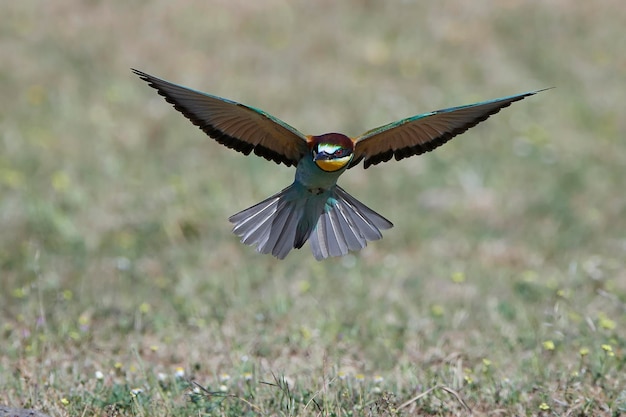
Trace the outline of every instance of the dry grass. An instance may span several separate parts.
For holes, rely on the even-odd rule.
[[[55,415],[463,415],[468,405],[476,415],[619,415],[626,412],[625,360],[626,278],[626,121],[624,117],[626,58],[623,30],[626,12],[619,1],[581,2],[552,1],[332,2],[159,1],[142,3],[61,0],[42,3],[27,0],[7,3],[0,18],[0,132],[0,404],[38,408]],[[308,134],[338,131],[353,135],[400,117],[549,86],[557,88],[517,104],[430,155],[368,169],[351,169],[341,185],[397,225],[360,254],[317,263],[306,248],[280,262],[237,243],[226,217],[291,183],[293,171],[257,158],[246,158],[213,143],[129,72],[129,67],[265,109]]]

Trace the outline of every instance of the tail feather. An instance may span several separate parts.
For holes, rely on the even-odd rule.
[[[272,220],[277,210],[278,200],[278,194],[277,194],[257,204],[230,217],[229,220],[235,224],[233,232],[241,237],[243,243],[248,244],[254,244],[258,242],[262,242],[267,240]]]
[[[280,192],[251,207],[228,218],[234,224],[233,232],[240,237],[243,243],[256,246],[259,253],[270,253],[280,259],[284,259],[293,248],[301,248],[308,239],[313,253],[317,261],[332,256],[342,256],[351,251],[356,251],[365,247],[368,241],[376,240],[382,237],[381,230],[391,228],[393,224],[351,196],[339,186],[333,187],[329,192],[318,195],[309,194],[295,183]]]
[[[344,205],[340,205],[332,212],[337,215],[338,219],[337,219],[349,250],[355,251],[359,250],[365,246],[367,241],[360,232],[356,224],[347,211]]]
[[[348,248],[346,240],[338,219],[336,209],[331,209],[320,216],[316,229],[310,240],[313,253],[317,259],[323,259],[329,256],[340,256],[348,253]]]
[[[387,229],[394,227],[392,223],[351,196],[338,185],[334,190],[334,200],[321,215],[316,228],[309,238],[313,254],[318,261],[331,256],[343,256],[350,250],[356,251],[365,247],[368,241],[379,240],[382,236],[381,229]]]
[[[271,223],[271,229],[268,235],[268,239],[264,244],[265,254],[270,252],[279,259],[284,259],[291,249],[293,248],[299,216],[298,210],[282,201],[278,202],[279,207],[276,215],[274,219]]]
[[[267,233],[269,229],[266,227],[271,220],[274,214],[274,210],[268,210],[268,214],[263,217],[258,217],[257,222],[251,222],[241,225],[239,229],[243,227],[247,227],[245,234],[241,235],[242,242],[246,244],[252,244],[255,242],[266,241],[268,237]],[[238,230],[235,230],[235,233],[238,233]]]
[[[270,253],[281,260],[296,246],[299,232],[298,227],[304,212],[304,202],[299,200],[297,190],[292,185],[257,204],[230,217],[229,221],[234,224],[233,233],[240,237],[243,243],[256,246],[258,252],[266,254]],[[307,234],[300,246],[309,238]]]
[[[340,253],[347,254],[349,249],[348,242],[344,232],[344,229],[341,224],[341,219],[339,214],[339,210],[330,210],[327,216],[323,216],[326,224],[330,226],[330,228],[326,228],[332,230],[333,235],[337,236],[337,239],[326,239],[331,253]]]
[[[371,237],[365,236],[368,240],[376,240],[381,238],[382,236],[380,229],[384,230],[393,227],[393,224],[388,220],[371,209],[353,197],[340,187],[337,185],[337,192],[338,196],[346,201],[353,209],[353,213],[359,216],[360,218],[371,226],[373,234]]]

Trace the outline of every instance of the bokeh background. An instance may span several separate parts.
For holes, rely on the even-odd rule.
[[[624,362],[626,303],[626,64],[625,9],[620,1],[331,1],[53,1],[5,2],[0,24],[0,403],[74,415],[108,412],[165,415],[189,412],[286,415],[415,412],[447,415],[465,412],[462,404],[441,390],[397,410],[409,398],[439,384],[456,390],[475,411],[526,414],[580,412],[599,415],[625,411]],[[309,135],[337,131],[353,136],[391,121],[424,112],[549,87],[557,87],[519,102],[431,154],[345,173],[340,184],[359,199],[394,222],[395,227],[360,253],[316,263],[307,246],[282,261],[258,254],[231,234],[228,217],[292,183],[294,170],[224,148],[208,138],[129,71],[132,67],[187,86],[264,109]],[[190,380],[248,402],[193,391]]]

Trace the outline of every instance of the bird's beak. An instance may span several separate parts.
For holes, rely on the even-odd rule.
[[[313,156],[313,160],[316,161],[321,160],[325,160],[329,159],[327,154],[324,152],[318,152],[314,151]]]

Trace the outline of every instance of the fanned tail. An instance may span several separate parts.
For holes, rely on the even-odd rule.
[[[258,252],[272,255],[283,260],[293,248],[300,249],[308,239],[313,253],[317,260],[344,255],[351,251],[357,251],[365,247],[368,241],[379,240],[382,236],[381,230],[392,228],[392,223],[357,200],[340,187],[336,186],[326,192],[319,194],[312,194],[299,184],[292,185],[257,204],[230,217],[229,221],[234,224],[233,231],[244,244],[256,246]]]
[[[229,221],[234,224],[233,233],[240,237],[244,244],[256,246],[258,252],[272,255],[283,260],[293,248],[301,248],[307,240],[315,225],[315,221],[310,221],[306,219],[316,219],[315,215],[308,215],[311,209],[306,198],[302,198],[301,191],[293,184],[288,187],[257,204],[230,217]],[[317,210],[321,212],[321,207]]]
[[[317,225],[310,237],[310,243],[313,254],[318,261],[326,258],[345,255],[350,251],[357,251],[366,247],[368,241],[382,239],[381,231],[393,227],[391,222],[366,206],[337,185],[333,190],[332,195],[318,220]]]

